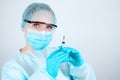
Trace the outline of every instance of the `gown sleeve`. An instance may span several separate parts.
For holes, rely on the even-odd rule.
[[[9,63],[8,63],[4,65],[2,69],[2,80],[27,80],[27,78],[21,71],[17,65]]]
[[[5,64],[2,69],[2,80],[54,80],[54,78],[53,78],[48,74],[46,70],[37,71],[35,72],[30,76],[29,77],[24,74],[23,71],[24,70],[21,70],[20,66],[16,64],[10,62],[6,64]]]
[[[82,66],[78,67],[76,67],[71,64],[70,65],[70,75],[72,76],[73,80],[96,80],[94,72],[90,65],[86,62],[84,62],[84,64]]]

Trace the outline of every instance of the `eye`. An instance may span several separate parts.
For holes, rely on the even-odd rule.
[[[34,23],[33,26],[35,28],[39,28],[40,26],[40,24],[38,23]]]
[[[45,27],[50,30],[54,28],[53,27],[52,25],[49,25]]]

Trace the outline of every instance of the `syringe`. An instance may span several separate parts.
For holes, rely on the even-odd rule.
[[[66,66],[67,71],[64,73],[71,76],[70,73],[70,66],[68,61],[67,63],[67,68]],[[63,35],[62,46],[63,49],[65,46],[65,35]],[[70,54],[69,57],[70,59]],[[71,79],[73,80],[72,77]]]
[[[63,49],[65,46],[65,35],[63,35],[62,46]]]

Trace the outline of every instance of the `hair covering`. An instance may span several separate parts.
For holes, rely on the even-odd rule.
[[[56,22],[56,18],[55,14],[51,8],[50,7],[50,6],[44,3],[33,3],[31,4],[27,7],[23,13],[22,18],[22,29],[23,31],[27,23],[24,21],[25,19],[28,20],[32,21],[32,20],[41,18],[45,18],[49,20],[55,24]]]

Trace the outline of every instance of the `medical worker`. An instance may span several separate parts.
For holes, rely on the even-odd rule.
[[[53,36],[52,38],[53,33],[57,27],[56,23],[56,19],[55,15],[53,11],[47,4],[41,3],[33,3],[27,7],[24,12],[22,18],[22,30],[24,31],[25,35],[26,43],[24,47],[25,48],[20,49],[20,53],[3,65],[2,72],[2,80],[96,80],[95,77],[93,70],[90,66],[81,55],[81,53],[77,50],[71,47],[66,47],[58,46],[57,48],[53,48],[49,47],[48,46],[52,40]]]

